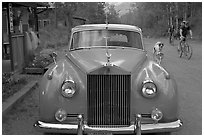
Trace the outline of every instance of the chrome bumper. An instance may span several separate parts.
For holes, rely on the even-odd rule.
[[[91,127],[85,124],[84,123],[83,117],[84,116],[80,115],[78,117],[78,125],[68,124],[56,124],[46,123],[41,121],[37,121],[34,125],[37,129],[44,131],[57,133],[61,133],[80,134],[123,134],[135,134],[148,133],[167,132],[171,132],[176,131],[182,126],[182,122],[183,121],[179,120],[172,122],[166,123],[148,124],[141,124],[141,115],[137,115],[135,120],[135,124],[133,124],[127,127],[106,128],[96,127]]]

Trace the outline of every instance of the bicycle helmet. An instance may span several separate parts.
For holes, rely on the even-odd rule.
[[[188,25],[189,22],[187,21],[183,21],[181,22],[185,24],[183,25]]]

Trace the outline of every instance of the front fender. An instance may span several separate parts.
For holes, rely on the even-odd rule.
[[[64,109],[69,113],[80,113],[85,112],[85,108],[86,104],[83,103],[86,102],[85,94],[86,86],[86,75],[81,71],[77,71],[80,70],[76,68],[71,63],[64,59],[62,59],[55,64],[47,71],[43,77],[40,82],[40,89],[39,93],[40,99],[40,120],[45,121],[53,122],[55,121],[55,117],[54,116],[56,112],[59,108],[63,108]],[[71,79],[75,81],[77,86],[77,91],[75,95],[71,98],[69,99],[62,96],[60,92],[62,84],[65,79]]]
[[[156,63],[148,60],[144,64],[142,68],[137,72],[132,75],[132,91],[131,102],[132,110],[134,114],[149,113],[155,108],[156,108],[160,109],[163,113],[163,121],[172,121],[176,119],[177,119],[177,109],[178,105],[177,92],[177,86],[174,80],[172,74],[171,77],[166,76],[170,74],[167,74],[166,70]],[[141,92],[142,86],[142,82],[147,79],[149,79],[153,80],[157,87],[158,95],[153,98],[147,98],[143,97]]]

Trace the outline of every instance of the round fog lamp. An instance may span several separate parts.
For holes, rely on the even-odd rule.
[[[55,113],[55,117],[57,121],[61,122],[66,120],[67,114],[65,110],[61,109],[60,109]]]
[[[162,119],[163,115],[163,113],[159,110],[157,108],[153,110],[151,114],[151,118],[155,121],[158,121]]]

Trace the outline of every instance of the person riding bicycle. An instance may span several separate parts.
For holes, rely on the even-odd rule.
[[[180,48],[183,41],[186,41],[186,38],[189,31],[190,34],[192,40],[192,31],[190,27],[191,26],[189,26],[187,21],[183,21],[181,22],[180,33],[180,43],[178,45],[178,51],[180,51]]]

